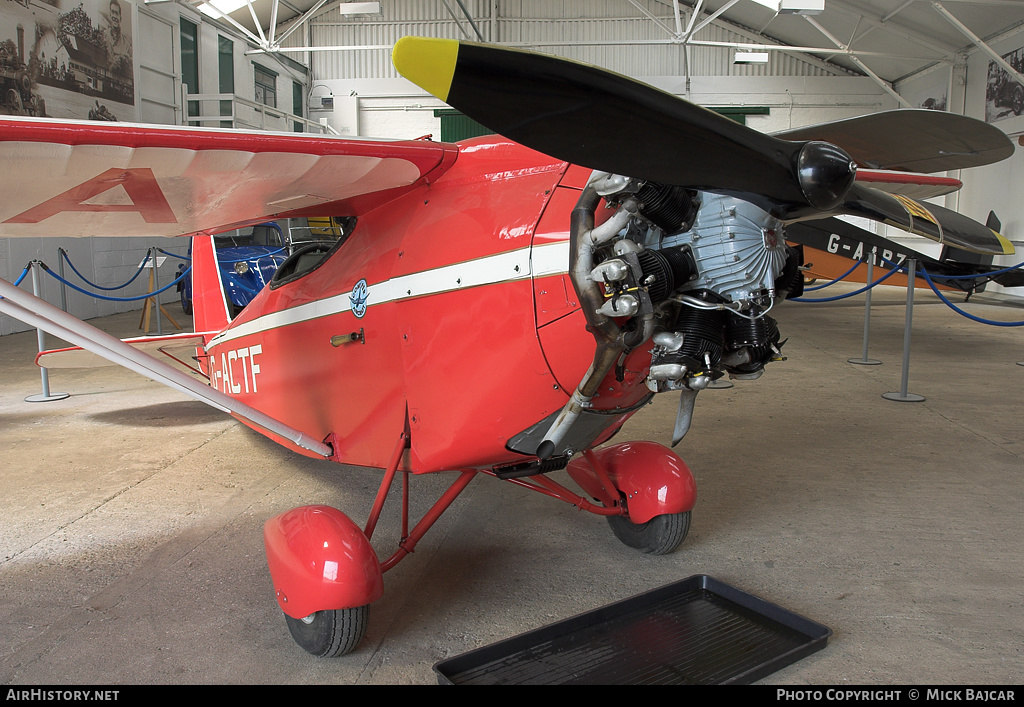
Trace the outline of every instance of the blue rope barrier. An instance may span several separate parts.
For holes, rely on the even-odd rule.
[[[22,272],[19,276],[13,283],[15,287],[19,286],[24,279],[28,273],[30,269],[30,265],[25,266]],[[1,300],[5,298],[0,297]]]
[[[1024,326],[1024,321],[1014,322],[1001,322],[993,320],[988,320],[971,314],[957,307],[946,298],[936,286],[927,272],[922,265],[920,272],[935,294],[949,307],[958,313],[965,317],[980,323],[996,326],[1011,327]]]
[[[825,284],[817,286],[804,288],[804,292],[815,291],[823,289],[843,280],[853,272],[863,261],[856,261],[854,265],[846,272],[842,275]]]
[[[79,278],[88,285],[97,289],[108,291],[122,289],[133,283],[143,271],[150,258],[150,254],[147,250],[147,254],[136,273],[128,281],[121,285],[110,287],[99,285],[88,280],[73,264],[65,251],[61,248],[59,252],[61,256]]]
[[[191,267],[186,268],[182,274],[169,284],[155,291],[134,297],[109,297],[85,290],[59,276],[43,263],[40,263],[44,270],[57,280],[79,292],[102,300],[127,302],[147,299],[164,292],[178,284],[190,271]]]
[[[979,279],[984,278],[990,278],[1016,270],[1024,267],[1024,262],[1020,263],[1020,264],[999,270],[981,274],[975,275],[949,276],[943,275],[935,275],[936,279],[943,280]]]
[[[30,265],[26,265],[23,270],[19,277],[13,282],[14,286],[19,286],[28,274],[30,270]]]
[[[169,252],[159,248],[156,248],[158,252],[171,257],[187,261],[191,261],[191,257],[187,255],[181,255]]]
[[[896,266],[885,275],[869,285],[850,293],[826,298],[791,298],[787,301],[817,303],[835,301],[858,295],[880,284],[900,270],[900,266]]]

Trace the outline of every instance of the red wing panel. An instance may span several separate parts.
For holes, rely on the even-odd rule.
[[[921,174],[910,172],[858,169],[856,176],[856,181],[865,183],[874,188],[892,194],[897,194],[921,200],[943,195],[959,190],[962,186],[962,182],[954,178]]]
[[[378,141],[283,133],[252,133],[209,129],[62,121],[5,117],[0,118],[0,188],[6,197],[0,205],[0,236],[174,236],[217,232],[286,215],[328,211],[335,215],[355,215],[355,203],[368,209],[381,202],[365,196],[378,193],[391,199],[424,179],[433,180],[454,161],[455,146],[423,141]]]

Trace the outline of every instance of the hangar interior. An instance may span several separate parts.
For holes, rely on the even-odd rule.
[[[477,479],[387,582],[360,649],[336,659],[314,659],[292,644],[268,580],[260,530],[266,518],[300,503],[327,503],[361,521],[376,492],[378,473],[299,457],[227,416],[121,368],[52,371],[42,385],[71,397],[43,403],[25,401],[40,387],[37,337],[28,324],[0,315],[0,441],[5,451],[0,549],[0,682],[11,684],[270,683],[429,684],[438,661],[696,574],[712,575],[831,627],[829,647],[760,681],[780,685],[1014,684],[1024,666],[1024,569],[1019,561],[1023,482],[1017,408],[1024,386],[1024,348],[1016,327],[992,325],[1024,319],[1022,290],[993,282],[953,308],[920,283],[911,310],[905,286],[877,286],[870,314],[871,367],[849,362],[869,350],[863,295],[829,301],[826,293],[851,294],[862,286],[851,281],[775,310],[787,349],[762,379],[701,393],[690,434],[676,449],[694,471],[699,490],[690,533],[680,550],[663,557],[644,556],[618,544],[604,522],[493,479]],[[130,46],[130,80],[110,108],[121,122],[312,133],[364,138],[456,140],[477,134],[480,127],[395,72],[390,48],[405,35],[458,39],[551,54],[615,71],[770,133],[903,108],[940,110],[984,120],[1017,141],[1024,135],[1024,4],[1010,0],[421,0],[369,2],[118,0]],[[96,288],[115,287],[136,275],[151,248],[186,257],[188,239],[112,238],[96,232],[89,238],[0,238],[0,277],[13,283],[28,263],[71,264]],[[999,163],[952,173],[964,187],[935,201],[981,222],[994,212],[1008,241],[1024,247],[1023,157],[1019,151]],[[144,276],[106,299],[69,292],[43,273],[41,297],[121,338],[144,335],[139,311],[151,284]],[[39,82],[48,117],[103,119],[97,73],[75,68],[94,92],[66,90],[65,68],[84,60],[57,41],[48,57],[64,84]],[[23,26],[59,11],[62,18],[75,13],[55,0],[24,0],[0,11],[4,39],[26,58]],[[676,401],[657,399],[625,425],[619,437],[670,443]],[[871,231],[936,258],[943,246],[873,223]],[[422,513],[443,486],[429,475],[411,483],[411,505]],[[161,302],[186,331],[192,324],[172,290]],[[110,18],[106,0],[80,10],[96,28]],[[882,394],[907,388],[908,360],[914,404],[885,400]],[[380,526],[400,525],[394,489]],[[170,254],[158,270],[161,284],[172,280],[177,263]],[[646,139],[626,125],[607,125],[626,142]],[[1019,253],[994,257],[993,270],[1024,261]],[[19,99],[5,111],[26,116],[30,99]],[[390,534],[373,541],[387,557]],[[282,230],[311,228],[286,219]]]

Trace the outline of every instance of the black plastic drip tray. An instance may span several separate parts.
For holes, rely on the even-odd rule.
[[[683,684],[750,684],[825,647],[832,630],[705,575],[696,576],[437,663],[433,668],[441,684],[575,684],[626,685]]]

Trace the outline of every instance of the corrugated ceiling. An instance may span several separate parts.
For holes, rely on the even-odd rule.
[[[712,24],[741,29],[752,41],[794,47],[818,61],[825,60],[855,74],[865,75],[892,84],[936,65],[954,63],[959,54],[981,51],[1004,35],[1024,26],[1024,0],[824,0],[824,10],[815,14],[782,14],[752,0],[617,0],[619,16],[642,18],[653,25],[656,41],[699,44],[710,41]],[[422,20],[443,22],[449,33],[490,42],[491,14],[496,11],[501,18],[552,16],[577,19],[582,23],[593,19],[592,7],[600,5],[606,12],[615,2],[589,3],[583,0],[537,3],[527,0],[385,0],[379,3],[345,2],[317,0],[253,0],[228,14],[232,23],[250,33],[253,45],[272,50],[292,25],[311,11],[318,17],[379,4],[380,13],[351,16],[353,22],[407,21],[412,13]],[[561,40],[565,47],[583,39],[570,31]],[[292,33],[290,44],[304,34],[300,31]],[[713,17],[706,29],[694,29]],[[190,5],[201,6],[199,0],[188,0]],[[556,45],[544,49],[559,52]],[[690,24],[695,8],[698,16]],[[696,30],[687,36],[688,27]]]

